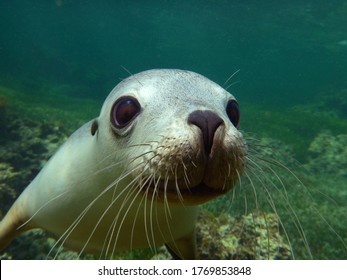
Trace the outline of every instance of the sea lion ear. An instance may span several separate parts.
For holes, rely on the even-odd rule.
[[[91,132],[92,136],[94,136],[98,129],[98,123],[97,119],[94,119],[91,126]]]

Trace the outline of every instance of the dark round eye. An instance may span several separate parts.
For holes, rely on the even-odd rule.
[[[233,125],[237,128],[239,127],[240,119],[240,112],[238,104],[235,100],[230,100],[227,105],[226,110],[228,116]]]
[[[124,96],[117,100],[114,104],[111,111],[111,123],[117,128],[123,128],[129,124],[140,112],[141,111],[141,107],[138,101],[133,97],[128,96]]]

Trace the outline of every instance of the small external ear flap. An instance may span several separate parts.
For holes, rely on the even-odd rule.
[[[95,119],[92,124],[91,127],[91,135],[92,133],[93,137],[98,129],[98,123],[97,119]]]

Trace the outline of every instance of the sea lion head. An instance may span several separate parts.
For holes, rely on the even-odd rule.
[[[118,161],[126,161],[124,172],[126,179],[147,194],[172,203],[183,203],[189,205],[196,205],[212,199],[229,191],[240,176],[245,166],[246,148],[243,137],[238,129],[240,117],[238,103],[232,95],[220,86],[203,76],[193,72],[178,70],[164,70],[160,69],[142,72],[125,79],[113,89],[105,101],[98,119],[98,133],[103,134],[103,148],[107,150],[111,158],[116,157]]]

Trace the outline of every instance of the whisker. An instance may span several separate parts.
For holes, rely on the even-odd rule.
[[[120,177],[118,177],[115,181],[111,183],[95,198],[89,203],[81,213],[75,220],[67,229],[56,241],[55,243],[50,250],[48,254],[49,256],[60,241],[62,243],[61,244],[58,251],[60,250],[67,239],[80,222],[87,213],[100,197],[101,197],[107,192],[116,184],[122,180],[132,172],[135,170],[131,170],[124,175]],[[56,257],[58,253],[57,253],[54,258],[56,258]]]
[[[236,81],[232,83],[226,87],[225,86],[225,90],[227,90],[232,86],[236,84],[240,83],[240,81]]]
[[[142,86],[144,85],[137,79],[136,75],[133,75],[128,69],[121,65],[120,65],[123,70],[124,70],[132,77]]]
[[[157,254],[156,244],[155,240],[155,236],[153,224],[153,215],[154,199],[157,194],[158,196],[158,186],[156,183],[155,186],[154,191],[153,191],[151,200],[149,216],[150,224],[151,234],[152,238],[152,242],[154,250],[154,253]],[[159,178],[158,181],[156,182],[159,182]]]
[[[232,74],[230,76],[223,84],[222,86],[224,89],[224,87],[236,74],[240,72],[240,69],[237,70]]]
[[[137,188],[138,178],[135,179],[137,180],[133,180],[128,186],[131,190],[127,195],[122,204],[115,219],[114,220],[112,228],[112,233],[109,239],[110,239],[110,244],[113,237],[116,225],[121,214],[125,206],[127,208],[126,212],[123,214],[123,217],[118,227],[117,233],[115,237],[115,239],[113,243],[113,247],[111,255],[114,255],[120,234],[124,223],[133,205],[143,190],[142,187]],[[127,204],[128,201],[132,196],[133,198],[130,203],[131,204]],[[132,240],[130,240],[130,243],[132,247]],[[143,203],[139,203],[139,208],[142,204]],[[140,173],[139,177],[143,175],[141,174]],[[134,222],[135,224],[135,219]]]
[[[96,230],[100,224],[102,220],[109,211],[113,206],[116,202],[124,193],[129,194],[128,190],[131,189],[132,181],[122,190],[120,192],[117,196],[118,197],[113,197],[111,202],[99,218],[97,223],[95,225],[81,250],[79,255],[81,255],[87,246],[90,241]],[[114,187],[115,189],[118,185],[119,181],[115,184],[112,184],[112,188]],[[127,196],[123,201],[123,205],[125,204],[127,200]],[[121,208],[118,213],[118,216],[122,208],[122,205]],[[111,234],[111,238],[112,240],[112,236]]]
[[[26,225],[42,210],[51,203],[56,200],[60,198],[69,192],[67,191],[66,191],[62,193],[53,198],[48,201],[37,210],[29,219],[19,226],[18,226],[16,230],[18,230],[22,228]]]
[[[181,193],[179,185],[178,186],[177,170],[178,167],[176,163],[175,172],[176,176],[175,177],[175,184],[176,192],[180,201],[183,206],[184,206],[184,199]]]
[[[146,238],[149,248],[153,251],[155,250],[152,247],[152,246],[149,235],[148,231],[147,218],[147,211],[146,213],[147,205],[149,189],[148,188],[145,192],[144,209],[144,224],[146,236]]]
[[[288,201],[286,197],[277,187],[271,180],[270,182],[271,184],[277,192],[283,199],[284,203],[285,202],[284,206],[287,210],[287,213],[290,215],[295,227],[297,228],[298,232],[303,239],[307,252],[311,255],[310,248],[309,248],[307,239],[304,231],[300,221],[296,213],[296,212],[289,201]],[[272,208],[276,214],[283,228],[289,242],[290,247],[291,243],[288,235],[285,229],[284,223],[282,221],[275,205],[275,202],[273,201],[271,193],[268,188],[263,182],[256,172],[252,171],[253,177],[254,175],[261,184],[267,195],[266,197],[269,199],[269,204]],[[294,248],[291,248],[292,254],[294,254],[293,249]],[[258,173],[259,171],[263,172],[259,169],[257,169]],[[251,171],[251,169],[248,170]]]
[[[290,245],[290,250],[293,257],[295,260],[294,252],[292,246],[291,240],[284,224],[279,214],[275,203],[270,192],[267,187],[261,179],[257,176],[256,172],[251,171],[252,175],[255,176],[262,186],[264,191],[265,191],[265,197],[272,209],[277,217],[280,224],[283,229],[285,235],[288,242],[289,247]],[[294,219],[293,221],[296,227],[296,222]],[[300,234],[302,233],[299,230]],[[293,220],[292,216],[291,217]]]
[[[131,237],[131,244],[130,246],[132,249],[133,245],[133,239],[135,227],[135,223],[137,219],[138,214],[141,206],[144,199],[146,199],[145,195],[143,195],[140,202],[136,212],[132,228]],[[151,185],[151,183],[154,179],[154,176],[151,176],[147,178],[146,181],[149,181],[148,185]],[[145,183],[141,185],[145,185],[148,183]],[[140,191],[137,193],[140,194]],[[142,187],[141,190],[142,192]]]

